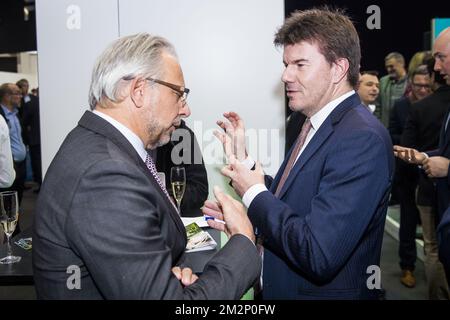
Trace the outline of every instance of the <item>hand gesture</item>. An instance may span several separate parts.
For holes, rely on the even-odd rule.
[[[214,193],[217,201],[207,200],[202,210],[203,214],[210,216],[225,222],[225,224],[212,220],[208,220],[207,222],[210,227],[225,232],[228,237],[230,237],[236,234],[242,234],[248,237],[251,241],[255,242],[255,238],[252,225],[247,215],[246,209],[241,203],[230,196],[224,193],[216,186],[214,189]]]
[[[422,153],[416,150],[417,149],[408,148],[396,145],[395,144],[393,148],[394,150],[394,155],[400,159],[410,164],[423,165],[423,163],[427,157]]]
[[[223,114],[227,121],[218,120],[217,123],[223,130],[223,132],[215,130],[214,135],[221,141],[226,156],[228,160],[230,156],[233,155],[240,161],[246,160],[247,156],[245,138],[245,129],[243,121],[237,113],[233,112],[227,112]]]

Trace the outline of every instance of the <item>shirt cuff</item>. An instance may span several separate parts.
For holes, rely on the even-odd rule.
[[[242,201],[247,208],[248,209],[249,208],[251,203],[258,194],[260,193],[268,190],[264,184],[255,184],[246,191],[242,198]]]
[[[249,154],[246,159],[240,162],[244,165],[244,166],[250,170],[255,166],[255,162],[251,156]]]

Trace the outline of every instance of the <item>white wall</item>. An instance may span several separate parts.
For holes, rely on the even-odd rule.
[[[43,165],[45,171],[67,133],[75,126],[84,110],[88,108],[87,99],[90,73],[95,58],[111,40],[119,36],[144,31],[167,37],[176,47],[185,76],[186,84],[191,90],[189,101],[193,114],[188,122],[197,132],[197,137],[202,145],[205,157],[212,156],[213,160],[223,160],[221,148],[212,136],[212,128],[216,128],[215,122],[224,111],[233,110],[238,111],[246,121],[247,126],[259,140],[254,142],[265,146],[267,137],[254,131],[274,129],[274,150],[265,150],[265,157],[259,157],[267,166],[269,173],[274,173],[282,160],[284,141],[284,94],[280,78],[283,66],[281,54],[272,45],[274,32],[282,24],[284,15],[283,0],[260,1],[256,0],[192,0],[188,1],[170,0],[159,1],[139,0],[37,0],[37,33],[38,39]],[[218,172],[222,164],[209,163],[207,167],[211,184],[227,185]]]
[[[118,17],[117,0],[37,0],[36,5],[37,37],[39,76],[42,158],[43,175],[44,174],[66,135],[74,128],[84,111],[88,109],[88,92],[92,68],[96,57],[100,54],[107,44],[118,37]]]
[[[284,146],[284,90],[280,79],[283,67],[281,53],[273,47],[273,38],[276,30],[284,21],[284,0],[261,1],[257,0],[232,0],[222,1],[200,0],[185,1],[173,0],[157,1],[135,0],[119,0],[120,36],[146,31],[166,37],[175,45],[184,73],[186,86],[191,90],[188,101],[193,113],[186,123],[195,131],[201,145],[207,167],[210,184],[210,192],[213,185],[229,186],[218,171],[223,167],[222,148],[212,134],[212,130],[217,128],[215,123],[225,111],[237,111],[245,119],[248,132],[255,136],[250,153],[266,164],[265,169],[272,174],[276,172],[283,158]],[[275,150],[266,150],[265,147],[271,143],[275,145]],[[274,130],[272,139],[266,140],[265,131],[270,138],[270,130]]]
[[[7,83],[15,83],[19,80],[24,78],[28,80],[30,85],[30,89],[38,87],[38,78],[36,73],[32,74],[22,73],[0,72],[0,84]]]

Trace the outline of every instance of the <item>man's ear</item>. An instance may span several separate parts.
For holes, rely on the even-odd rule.
[[[146,80],[142,78],[136,78],[132,80],[129,90],[130,92],[130,97],[136,107],[141,108],[144,104],[144,93],[147,88],[146,87]]]
[[[349,63],[348,59],[344,58],[338,58],[333,64],[334,71],[332,79],[333,83],[337,83],[341,82],[344,77],[348,74],[349,68]]]

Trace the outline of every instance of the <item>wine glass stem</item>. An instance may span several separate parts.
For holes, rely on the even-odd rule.
[[[11,248],[10,239],[11,236],[8,236],[7,234],[7,256],[12,256],[12,252]]]

